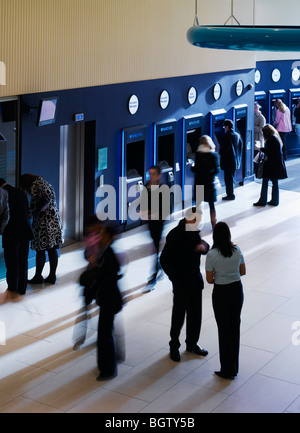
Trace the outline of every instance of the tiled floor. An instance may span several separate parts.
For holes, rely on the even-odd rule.
[[[233,239],[241,248],[245,256],[248,274],[243,278],[245,298],[242,314],[240,368],[239,376],[233,382],[218,378],[213,372],[219,368],[217,330],[211,303],[212,287],[206,283],[203,295],[203,324],[199,343],[209,351],[208,357],[200,358],[185,352],[184,334],[182,330],[182,361],[176,364],[167,357],[172,300],[171,284],[165,276],[153,292],[144,294],[142,290],[149,275],[151,263],[151,242],[147,231],[136,229],[122,236],[115,244],[117,251],[126,251],[130,262],[125,269],[126,274],[120,284],[127,303],[117,319],[118,342],[125,340],[126,358],[119,366],[119,375],[111,381],[97,382],[96,354],[95,347],[97,323],[97,308],[91,311],[95,315],[89,320],[86,344],[78,351],[72,351],[76,317],[81,305],[81,290],[77,283],[78,276],[85,265],[81,244],[63,250],[59,263],[58,282],[55,286],[30,288],[22,302],[0,305],[0,320],[6,332],[6,344],[0,347],[0,412],[63,412],[150,413],[241,412],[300,412],[300,193],[280,190],[280,207],[253,208],[252,203],[258,199],[260,184],[253,182],[235,190],[238,198],[233,202],[217,201],[217,220],[225,220],[231,227]],[[211,244],[212,240],[207,208],[205,208],[206,221],[201,235]],[[5,283],[1,282],[0,291],[6,290]],[[204,259],[201,266],[204,272]]]

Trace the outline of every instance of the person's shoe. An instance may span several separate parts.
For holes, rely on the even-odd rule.
[[[253,206],[258,206],[262,207],[266,206],[266,204],[262,202],[258,201],[259,202],[253,203]]]
[[[28,283],[31,284],[42,284],[44,282],[44,278],[41,276],[35,276],[30,280],[28,280]]]
[[[186,351],[200,356],[206,356],[208,355],[208,351],[202,348],[197,345],[196,346],[191,348],[192,347],[187,347]]]
[[[116,372],[112,373],[106,373],[108,374],[103,373],[99,372],[101,373],[97,376],[96,380],[99,381],[109,380],[114,378],[118,375],[117,374]]]
[[[226,196],[222,197],[222,200],[235,200],[235,195],[230,196],[232,195],[228,196]]]
[[[278,202],[277,204],[273,201],[272,200],[268,202],[268,205],[274,206],[278,206]]]
[[[17,302],[21,300],[22,298],[23,297],[19,294],[14,292],[7,289],[6,290],[6,291],[0,294],[0,305],[2,305],[6,303],[7,302]]]
[[[181,358],[180,353],[178,349],[170,349],[170,359],[175,362],[180,362]]]
[[[234,375],[228,375],[224,374],[220,371],[215,371],[214,373],[219,377],[224,378],[222,379],[226,379],[233,380],[234,379]]]
[[[49,275],[45,280],[44,278],[44,283],[53,284],[57,283],[56,282],[56,276],[53,276],[55,277]]]

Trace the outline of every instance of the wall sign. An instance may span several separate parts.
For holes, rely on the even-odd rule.
[[[276,68],[272,71],[271,77],[273,82],[278,82],[280,80],[281,76],[280,70]]]
[[[165,89],[160,95],[160,105],[162,109],[166,109],[168,107],[169,103],[169,94]]]
[[[261,78],[261,72],[257,69],[255,72],[255,83],[258,84],[260,82]]]
[[[242,80],[238,80],[235,85],[235,91],[237,96],[241,96],[243,92],[244,86],[244,85]]]
[[[188,92],[188,101],[190,105],[192,105],[196,102],[197,96],[197,92],[195,88],[196,87],[191,87]]]
[[[294,81],[298,81],[300,77],[300,72],[298,68],[294,68],[292,71],[292,80]]]
[[[102,148],[98,149],[98,171],[104,170],[107,169],[107,160],[108,162],[107,154],[108,148],[106,147],[107,148]]]
[[[138,111],[139,105],[139,100],[137,96],[136,95],[132,95],[129,100],[128,105],[129,112],[133,115],[134,114]]]
[[[220,84],[218,83],[216,83],[213,87],[213,96],[215,100],[216,100],[220,99],[222,92],[222,88]]]

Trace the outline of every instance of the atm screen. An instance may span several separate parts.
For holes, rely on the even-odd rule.
[[[168,135],[159,136],[158,139],[158,163],[160,163],[164,161],[167,162],[168,166],[170,167],[174,167],[174,134],[170,134]]]
[[[214,137],[212,137],[216,148],[217,153],[219,150],[221,140],[224,135],[224,127],[223,129],[224,120],[220,121],[217,121],[214,125]]]
[[[195,154],[197,151],[199,145],[199,141],[201,136],[201,128],[198,128],[193,130],[187,131],[187,157],[189,157],[188,153],[189,154],[190,153]],[[190,152],[189,152],[189,148],[190,146]]]
[[[126,156],[127,168],[126,166],[127,174],[132,173],[135,171],[139,176],[144,177],[144,141],[139,141],[135,142],[127,143],[126,148],[127,155]]]

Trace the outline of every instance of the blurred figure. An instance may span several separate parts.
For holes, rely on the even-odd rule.
[[[221,169],[224,170],[224,178],[226,190],[226,196],[221,198],[224,200],[235,200],[234,190],[235,174],[236,169],[240,168],[242,154],[243,144],[241,138],[239,134],[233,130],[233,122],[229,119],[224,120],[224,125],[225,133],[221,140],[220,145],[219,154],[220,152],[220,161]]]
[[[33,236],[32,228],[30,222],[27,197],[25,192],[6,183],[5,179],[0,178],[0,185],[8,194],[8,198],[10,213],[10,217],[7,225],[4,230],[2,238],[4,253],[4,257],[7,271],[6,273],[7,289],[3,301],[16,300],[26,293],[28,275],[28,263],[29,243]]]
[[[114,232],[112,228],[108,226],[104,226],[101,231],[101,236],[99,244],[100,248],[96,261],[98,268],[97,278],[98,280],[98,285],[96,297],[96,301],[100,308],[98,327],[97,354],[97,358],[99,373],[97,380],[103,380],[111,378],[117,375],[117,352],[113,335],[115,315],[121,311],[123,300],[117,282],[120,277],[119,273],[120,269],[119,263],[111,246],[114,239]]]
[[[46,283],[55,284],[56,280],[56,271],[58,263],[58,249],[63,242],[61,222],[58,209],[56,202],[55,192],[52,186],[40,176],[29,174],[23,174],[20,179],[20,187],[29,193],[31,198],[29,213],[33,218],[32,224],[34,237],[31,243],[31,248],[36,251],[36,267],[35,276],[28,282],[31,284],[37,284]],[[41,276],[46,260],[46,250],[48,254],[50,267],[49,276],[45,279]]]
[[[262,129],[265,125],[266,124],[266,120],[260,110],[261,107],[258,102],[255,102],[254,107],[254,141],[256,142],[260,141],[260,146],[262,147],[264,143],[264,139]]]
[[[219,343],[219,354],[221,367],[220,371],[215,371],[215,374],[226,379],[232,379],[238,374],[239,366],[240,324],[240,318],[243,302],[243,289],[240,277],[246,274],[244,258],[238,246],[232,243],[230,230],[228,226],[225,222],[217,223],[213,233],[213,245],[206,258],[206,279],[209,284],[214,284],[213,294],[212,295],[213,307],[218,329]]]
[[[298,137],[300,137],[300,97],[297,102],[297,105],[294,111],[295,123],[295,131]]]
[[[200,138],[199,143],[200,143],[196,153],[195,165],[192,170],[195,174],[195,189],[197,185],[204,185],[204,201],[208,202],[210,210],[210,217],[212,228],[214,228],[216,221],[216,212],[214,203],[217,201],[217,196],[215,184],[215,176],[220,172],[219,157],[215,150],[215,146],[210,136],[205,135]],[[193,195],[196,197],[196,190]]]
[[[289,108],[285,105],[281,99],[276,99],[275,104],[277,108],[276,117],[274,122],[274,126],[279,133],[280,136],[283,144],[282,150],[284,159],[286,160],[287,159],[287,155],[286,142],[288,133],[292,131],[291,116],[291,114]]]
[[[171,281],[173,286],[173,303],[170,334],[171,338],[169,343],[170,349],[170,357],[175,363],[181,360],[179,350],[180,344],[179,337],[186,315],[186,350],[194,354],[202,356],[206,356],[208,352],[197,344],[199,339],[202,319],[202,291],[204,287],[203,279],[200,270],[200,256],[208,253],[209,245],[203,240],[201,240],[199,226],[201,222],[201,214],[197,212],[195,208],[186,212],[186,217],[179,222],[178,226],[171,230],[166,239],[166,243],[161,255],[161,265]]]
[[[8,195],[7,191],[0,185],[0,235],[2,235],[6,226],[7,226],[9,219],[9,212]],[[5,182],[4,180],[3,185]]]
[[[153,209],[153,204],[151,200],[151,191],[161,187],[161,170],[159,166],[152,166],[149,170],[150,179],[145,185],[148,195],[148,224],[150,235],[153,241],[155,252],[155,259],[154,261],[153,272],[148,281],[147,287],[153,289],[156,282],[158,274],[160,270],[159,255],[160,244],[163,228],[164,222],[162,214],[162,208],[161,195],[159,198],[158,209]]]
[[[282,151],[283,145],[280,137],[275,128],[272,125],[268,124],[263,127],[263,130],[265,145],[261,149],[265,156],[263,168],[263,176],[261,192],[258,202],[252,204],[255,206],[266,206],[267,202],[269,180],[272,180],[272,197],[268,204],[274,206],[278,206],[279,202],[279,191],[278,180],[287,178],[287,173]]]

